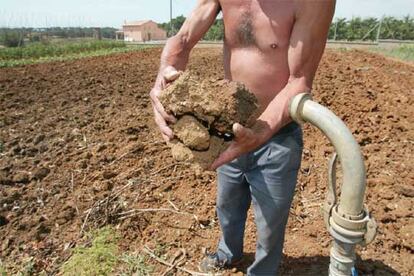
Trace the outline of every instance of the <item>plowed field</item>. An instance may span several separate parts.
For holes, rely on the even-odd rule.
[[[35,270],[54,274],[69,256],[72,247],[80,243],[81,232],[109,224],[114,225],[121,236],[120,246],[123,251],[140,252],[145,244],[150,248],[163,247],[166,258],[171,258],[178,249],[184,248],[187,253],[185,267],[195,271],[204,247],[213,251],[220,233],[215,212],[216,185],[214,172],[198,173],[191,170],[187,164],[174,162],[168,148],[163,142],[154,125],[148,94],[155,79],[161,50],[157,48],[130,53],[72,61],[0,69],[0,258],[5,266],[19,266],[32,256]],[[365,249],[359,247],[357,269],[364,275],[412,275],[414,268],[414,213],[414,67],[362,51],[326,50],[314,84],[314,99],[332,110],[345,121],[361,145],[367,169],[367,184],[366,203],[378,222],[379,232],[376,240]],[[305,143],[302,166],[287,231],[281,275],[313,275],[326,274],[329,261],[330,237],[325,228],[320,208],[323,202],[327,185],[327,162],[334,149],[315,127],[304,125]],[[223,76],[221,49],[194,49],[189,68],[206,76]],[[255,234],[253,217],[250,213],[246,231],[245,249],[247,257],[242,266],[247,267],[254,254]],[[151,259],[155,269],[154,275],[160,275],[167,268]],[[176,211],[154,211],[149,210],[163,208]]]

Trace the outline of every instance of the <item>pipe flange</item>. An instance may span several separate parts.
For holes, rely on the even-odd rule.
[[[341,216],[338,211],[338,205],[336,205],[332,210],[332,220],[338,225],[349,230],[364,230],[365,232],[367,222],[369,221],[369,213],[366,207],[365,205],[361,215],[352,217],[353,218],[349,218],[345,216]]]
[[[360,244],[364,247],[371,243],[375,238],[377,234],[377,224],[374,218],[372,217],[371,216],[367,224],[367,228],[366,233],[365,233],[363,242]]]
[[[329,230],[331,234],[334,238],[342,241],[343,242],[353,244],[357,244],[361,242],[363,238],[365,233],[365,229],[355,230],[351,230],[343,227],[339,225],[334,221],[332,217],[331,216],[330,223],[330,228]]]
[[[289,113],[292,119],[293,120],[297,123],[301,125],[305,123],[305,122],[302,118],[302,111],[303,105],[306,100],[311,100],[312,98],[310,94],[308,93],[302,93],[292,98],[289,104]]]

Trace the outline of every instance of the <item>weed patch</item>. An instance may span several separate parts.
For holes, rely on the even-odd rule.
[[[108,227],[96,231],[90,235],[92,239],[90,247],[79,247],[75,248],[73,254],[69,260],[63,265],[62,269],[63,275],[109,275],[114,269],[118,261],[118,251],[117,240],[118,238],[114,230]]]
[[[91,241],[89,246],[79,246],[73,250],[73,254],[65,264],[64,263],[61,269],[62,275],[66,275],[70,276],[75,275],[131,275],[150,275],[153,270],[153,267],[147,264],[148,259],[145,255],[141,255],[137,253],[132,254],[128,253],[120,254],[117,243],[119,238],[115,230],[110,227],[106,227],[87,234],[88,240]]]
[[[120,259],[120,260],[123,264],[122,263],[121,271],[120,275],[137,275],[144,276],[151,275],[152,271],[153,271],[153,267],[148,265],[147,263],[148,261],[148,257],[144,255],[138,254],[129,255],[131,254],[124,254]]]

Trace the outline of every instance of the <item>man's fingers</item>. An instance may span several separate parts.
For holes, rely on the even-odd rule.
[[[167,82],[171,82],[175,80],[179,77],[181,73],[178,71],[172,66],[168,66],[164,69],[163,76],[164,74],[164,78]]]
[[[239,147],[233,142],[224,152],[220,154],[220,155],[213,163],[210,167],[211,170],[215,170],[216,169],[222,165],[227,163],[233,160],[241,154]]]
[[[168,126],[164,125],[165,126],[161,126],[160,129],[162,134],[166,136],[170,139],[174,138],[174,136],[173,132]]]
[[[153,104],[154,107],[158,113],[162,116],[165,121],[170,121],[168,122],[174,123],[176,122],[176,118],[173,116],[167,113],[162,105],[156,96],[152,97],[151,97]]]
[[[238,123],[234,123],[232,127],[233,128],[233,132],[236,139],[239,140],[247,138],[253,134],[251,129],[245,127]]]
[[[163,118],[157,111],[154,106],[155,121],[158,126],[160,129],[161,133],[170,139],[174,137],[173,131],[170,129]]]

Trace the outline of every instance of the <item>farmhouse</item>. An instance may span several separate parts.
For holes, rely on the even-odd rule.
[[[166,31],[158,27],[157,23],[151,20],[142,20],[140,21],[135,21],[127,22],[125,21],[122,27],[122,30],[116,32],[116,39],[122,39],[122,35],[124,40],[124,41],[133,42],[142,42],[154,40],[165,40],[167,37]]]

